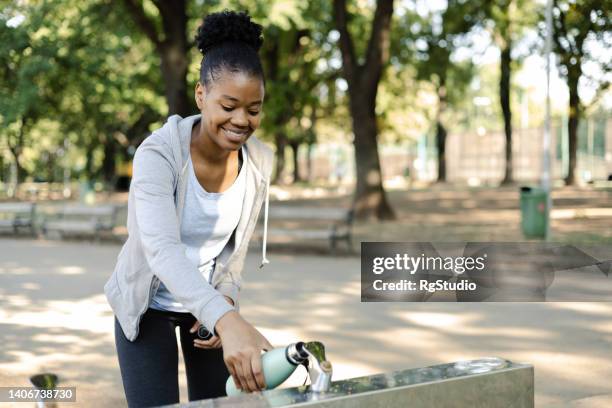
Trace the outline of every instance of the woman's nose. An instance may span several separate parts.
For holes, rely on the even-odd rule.
[[[248,117],[246,112],[245,112],[241,109],[240,109],[233,115],[232,120],[233,125],[243,127],[248,127],[249,123]]]

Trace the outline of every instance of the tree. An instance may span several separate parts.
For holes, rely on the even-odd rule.
[[[84,168],[76,171],[76,176],[82,176],[88,180],[104,180],[109,187],[114,183],[117,160],[129,161],[130,146],[136,146],[148,132],[148,126],[161,120],[158,95],[163,93],[162,82],[148,44],[139,44],[137,33],[118,13],[113,13],[113,3],[101,2],[71,4],[64,1],[56,1],[52,12],[63,16],[64,34],[55,40],[60,50],[53,60],[61,75],[56,78],[48,78],[55,88],[53,92],[62,98],[54,111],[49,113],[60,122],[63,136],[70,141],[71,149],[81,151],[85,158]],[[114,30],[99,30],[105,24],[112,26]],[[67,12],[67,8],[77,9],[74,13]]]
[[[383,74],[383,70],[389,59],[391,22],[393,13],[393,0],[378,0],[371,26],[371,31],[363,62],[358,57],[354,41],[349,30],[349,21],[352,17],[347,10],[346,0],[333,0],[336,27],[340,34],[340,47],[342,58],[342,74],[348,84],[349,104],[352,120],[354,138],[356,170],[357,175],[353,206],[357,218],[375,217],[379,219],[394,219],[395,215],[387,199],[384,189],[378,149],[377,135],[376,98],[379,83]]]
[[[184,117],[192,114],[194,102],[188,95],[187,82],[187,70],[190,64],[189,51],[193,47],[193,42],[187,40],[187,26],[188,22],[187,7],[187,0],[178,0],[168,1],[156,0],[152,2],[155,8],[161,19],[161,23],[147,12],[145,5],[142,0],[123,0],[123,4],[134,22],[148,39],[152,42],[161,62],[161,69],[165,90],[165,94],[168,106],[168,115],[178,114]]]
[[[21,22],[10,27],[2,23],[1,30],[0,60],[4,62],[0,71],[0,115],[7,140],[17,165],[19,180],[23,179],[26,165],[30,170],[42,171],[41,160],[50,166],[68,166],[72,174],[81,175],[90,180],[101,178],[109,183],[113,181],[117,157],[125,156],[131,142],[141,140],[149,125],[161,118],[156,108],[159,104],[154,94],[163,91],[146,46],[134,46],[132,34],[118,14],[111,13],[113,5],[109,2],[88,2],[48,0],[40,3],[26,2],[12,13],[24,17]],[[24,149],[28,150],[29,161],[22,165],[21,154]],[[46,168],[47,178],[52,178],[55,173],[52,168]],[[114,30],[101,30],[107,23]],[[46,179],[39,173],[34,175],[36,179]],[[34,134],[41,139],[34,143]]]
[[[266,102],[266,119],[263,123],[263,129],[273,136],[276,147],[275,176],[274,183],[282,182],[282,176],[285,165],[285,149],[288,144],[288,136],[287,127],[291,118],[295,117],[294,102],[299,96],[301,89],[296,85],[300,78],[292,74],[301,64],[301,57],[303,53],[302,38],[307,37],[307,31],[298,27],[292,20],[287,29],[277,25],[270,25],[266,27],[264,34],[266,39],[262,52],[262,61],[266,70],[267,91]]]
[[[22,24],[27,19],[21,12],[21,8],[2,10],[0,21],[0,122],[3,128],[0,132],[5,138],[6,144],[13,158],[17,171],[17,184],[23,181],[27,173],[23,160],[24,149],[32,143],[29,137],[30,131],[43,116],[57,104],[57,97],[46,84],[48,78],[57,74],[56,67],[51,63],[58,47],[47,38],[35,34],[46,23],[50,7],[46,4],[36,8],[29,8],[28,24]],[[7,16],[23,17],[22,22],[9,25]]]
[[[266,88],[265,119],[262,123],[262,130],[273,138],[276,146],[276,164],[274,183],[282,182],[285,165],[285,152],[287,145],[292,149],[294,164],[294,182],[300,180],[297,158],[299,146],[304,143],[314,143],[315,139],[312,117],[323,103],[318,98],[318,91],[320,86],[334,76],[334,70],[315,70],[318,62],[329,58],[329,51],[325,51],[323,45],[331,26],[325,14],[330,12],[325,1],[312,1],[308,2],[288,1],[280,3],[257,2],[249,9],[255,11],[251,15],[259,21],[267,22],[264,26],[264,44],[260,53],[266,74]],[[282,4],[282,8],[274,9],[276,4]]]
[[[431,13],[424,18],[417,15],[406,13],[405,17],[407,25],[411,20],[419,22],[418,29],[414,30],[412,38],[406,40],[415,42],[412,46],[416,49],[415,64],[418,79],[429,82],[434,86],[438,101],[438,105],[434,122],[438,160],[438,182],[446,182],[446,157],[445,159],[447,130],[445,123],[445,118],[448,105],[460,99],[473,74],[473,65],[470,61],[456,62],[451,59],[452,54],[461,44],[461,40],[466,40],[465,35],[484,18],[482,5],[477,1],[466,2],[457,0],[449,0],[447,8],[436,17],[436,13]]]
[[[612,38],[610,34],[612,27],[609,12],[612,8],[612,3],[608,0],[585,0],[581,1],[561,0],[553,0],[553,35],[554,51],[558,57],[558,64],[560,72],[566,79],[569,90],[568,121],[569,153],[569,167],[565,181],[566,185],[574,185],[576,181],[577,129],[584,107],[579,94],[579,82],[588,80],[596,90],[596,95],[600,95],[609,85],[608,75],[612,67],[612,62],[609,57],[609,51],[612,47]],[[583,70],[586,64],[597,65],[603,79],[587,78]],[[599,41],[602,48],[603,59],[599,59],[592,46],[594,41]]]
[[[533,2],[522,0],[500,0],[495,2],[491,2],[487,11],[493,23],[493,38],[500,50],[499,100],[504,122],[504,130],[506,142],[505,151],[506,164],[502,184],[509,184],[513,182],[512,138],[511,86],[512,60],[513,45],[519,40],[523,30],[528,25],[535,24],[537,16]]]

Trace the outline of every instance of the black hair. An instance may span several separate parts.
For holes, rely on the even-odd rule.
[[[200,80],[207,88],[219,73],[225,70],[232,72],[244,72],[250,75],[260,77],[265,84],[264,74],[258,52],[263,43],[262,32],[262,26],[251,21],[250,16],[245,12],[237,12],[226,10],[207,15],[198,29],[195,39],[198,48],[204,57],[201,63],[200,72]]]

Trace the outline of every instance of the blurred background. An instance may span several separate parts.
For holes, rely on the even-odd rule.
[[[61,386],[77,386],[81,406],[120,406],[125,404],[114,348],[113,315],[102,292],[126,234],[126,208],[133,156],[139,144],[171,114],[198,114],[193,98],[202,55],[194,46],[195,31],[206,14],[224,9],[245,10],[263,27],[265,40],[260,54],[267,80],[262,127],[255,133],[275,150],[276,162],[271,190],[270,265],[260,271],[258,251],[248,253],[240,312],[275,345],[318,338],[326,345],[338,379],[492,355],[535,364],[537,406],[612,406],[611,303],[561,303],[554,294],[575,288],[603,291],[592,282],[555,280],[544,303],[360,303],[359,241],[521,241],[529,238],[593,244],[593,257],[609,260],[612,235],[612,95],[611,91],[612,37],[609,0],[310,0],[245,1],[159,0],[0,0],[0,225],[7,234],[0,239],[0,386],[28,385],[30,375],[48,371],[59,374]],[[186,400],[184,370],[180,362],[182,402]],[[252,244],[261,242],[257,231]],[[303,374],[293,384],[303,383]]]
[[[263,25],[265,41],[261,54],[268,81],[263,124],[257,135],[276,150],[275,185],[345,187],[357,201],[359,212],[387,219],[394,211],[385,198],[385,189],[420,187],[441,182],[470,187],[506,185],[515,182],[539,181],[542,173],[543,139],[546,109],[546,2],[534,0],[472,1],[417,0],[387,1],[231,1],[0,1],[0,198],[55,199],[75,198],[87,188],[100,192],[124,191],[128,188],[133,154],[144,138],[171,114],[190,115],[198,112],[192,98],[202,56],[193,45],[194,34],[204,15],[226,8],[249,11],[255,21]],[[609,180],[612,173],[611,95],[609,91],[612,39],[608,0],[560,1],[552,1],[551,128],[551,167],[554,186],[591,184],[597,186]]]

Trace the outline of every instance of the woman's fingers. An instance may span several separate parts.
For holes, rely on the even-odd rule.
[[[237,375],[236,372],[234,365],[228,362],[226,362],[226,366],[230,375],[233,379],[235,385],[238,390],[242,389]]]
[[[266,388],[265,379],[263,373],[262,365],[261,356],[253,354],[251,358],[251,365],[253,374],[258,387],[257,388],[261,390]]]
[[[213,336],[211,339],[207,340],[198,339],[194,339],[194,347],[198,348],[207,349],[211,349],[220,348],[221,346],[221,341],[218,336]]]
[[[251,360],[244,361],[242,365],[243,383],[246,382],[248,392],[251,392],[259,390],[259,388],[255,380],[254,374],[252,370],[252,361],[251,363],[253,357],[251,357]]]
[[[190,333],[195,333],[198,329],[200,325],[201,327],[201,323],[198,321],[196,321],[190,330]]]
[[[233,364],[234,372],[232,376],[234,379],[235,384],[237,385],[238,389],[245,391],[249,391],[246,385],[246,383],[243,379],[242,368],[241,363],[237,361]]]

